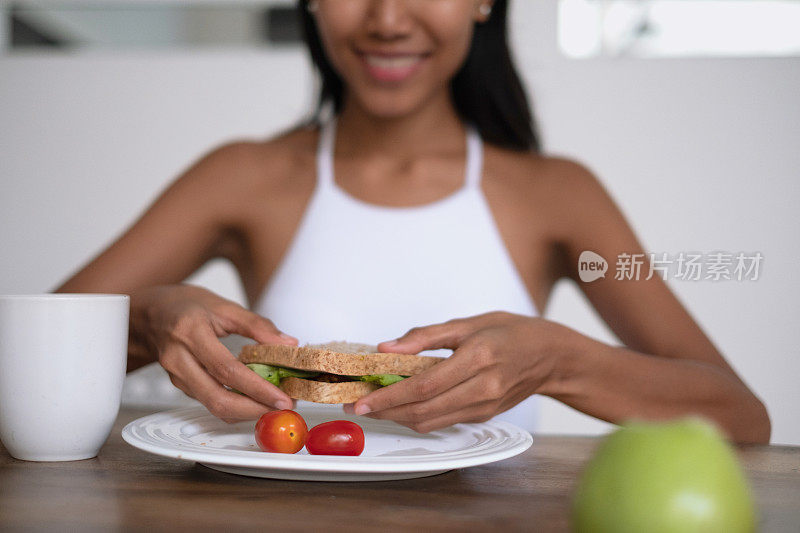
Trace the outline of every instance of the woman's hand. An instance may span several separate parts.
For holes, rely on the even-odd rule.
[[[473,317],[453,320],[441,324],[413,329],[397,340],[382,343],[377,347],[381,352],[414,353],[428,349],[448,348],[455,350],[451,356],[425,372],[371,393],[345,409],[350,413],[365,414],[373,418],[390,419],[423,433],[461,422],[485,421],[515,405],[532,394],[544,391],[546,384],[556,376],[555,367],[570,329],[550,321],[503,312],[494,312]]]
[[[203,403],[212,414],[228,422],[245,419],[255,419],[268,410],[292,408],[293,402],[284,392],[261,378],[236,359],[218,339],[233,333],[242,335],[261,343],[297,345],[297,340],[280,332],[271,321],[199,287],[184,285],[170,285],[145,289],[131,294],[131,324],[132,350],[145,348],[166,369],[173,384],[189,396]],[[243,395],[227,390],[225,385],[240,391]]]

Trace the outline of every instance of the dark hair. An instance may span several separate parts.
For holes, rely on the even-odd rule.
[[[514,67],[507,41],[507,16],[508,0],[495,0],[489,20],[476,25],[468,55],[464,63],[451,82],[451,91],[455,107],[463,120],[473,123],[484,140],[506,148],[539,152],[541,148],[534,121],[522,83]],[[314,18],[307,10],[308,0],[298,0],[298,6],[304,38],[313,62],[321,77],[321,85],[314,120],[318,120],[321,111],[329,101],[333,104],[334,112],[338,114],[342,109],[344,94],[344,83],[325,55]]]

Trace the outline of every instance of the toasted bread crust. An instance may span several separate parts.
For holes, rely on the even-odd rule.
[[[242,348],[239,359],[242,363],[259,363],[275,365],[304,370],[319,371],[335,374],[357,376],[379,374],[393,374],[409,376],[418,374],[445,359],[437,357],[389,353],[343,353],[324,348],[285,346],[287,345],[249,345]]]
[[[377,384],[357,381],[338,383],[330,383],[290,377],[280,381],[280,388],[291,398],[320,403],[352,403],[371,392],[379,388]]]

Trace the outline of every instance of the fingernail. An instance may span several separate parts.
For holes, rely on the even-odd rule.
[[[354,408],[352,403],[346,403],[348,404],[343,404],[343,411],[348,414],[354,414]]]
[[[388,347],[397,345],[398,343],[399,345],[399,339],[394,339],[396,340],[392,340],[381,343],[383,345]]]
[[[290,400],[278,400],[280,401],[276,402],[275,407],[282,410],[291,409],[293,408],[293,402]]]
[[[299,340],[294,337],[284,333],[280,333],[280,335],[279,336],[284,339],[296,342]]]
[[[367,414],[371,412],[371,409],[366,405],[361,404],[355,407],[354,412],[357,415],[363,415]]]

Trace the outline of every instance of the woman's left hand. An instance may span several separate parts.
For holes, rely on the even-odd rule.
[[[345,407],[346,412],[377,418],[393,420],[416,431],[423,433],[449,426],[456,423],[485,421],[517,404],[534,393],[546,393],[547,385],[558,378],[557,363],[568,352],[568,341],[576,332],[562,325],[543,319],[502,312],[494,312],[413,329],[397,340],[381,343],[377,348],[382,352],[415,354],[422,350],[445,348],[455,350],[452,355],[423,373],[378,390]]]

